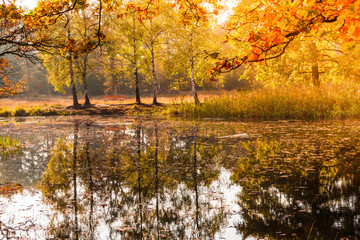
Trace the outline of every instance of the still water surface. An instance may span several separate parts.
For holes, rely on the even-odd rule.
[[[193,122],[119,118],[35,118],[0,121],[0,136],[19,140],[22,145],[21,152],[10,154],[0,153],[0,186],[22,186],[23,190],[2,191],[0,195],[0,239],[208,239],[360,239],[360,122],[353,121],[301,122],[262,122],[252,123],[213,121]]]

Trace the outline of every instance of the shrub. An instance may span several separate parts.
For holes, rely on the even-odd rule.
[[[28,113],[27,113],[25,109],[21,107],[17,107],[12,113],[12,116],[27,116],[30,114]]]

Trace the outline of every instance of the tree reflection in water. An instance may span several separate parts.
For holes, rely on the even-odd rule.
[[[60,137],[53,148],[51,159],[39,185],[47,202],[57,210],[52,218],[50,235],[60,239],[66,238],[77,239],[101,239],[102,230],[108,231],[109,238],[114,239],[121,237],[125,239],[191,239],[195,236],[212,236],[219,230],[224,218],[221,207],[210,213],[206,202],[202,207],[199,198],[199,187],[205,188],[218,178],[220,172],[218,168],[209,168],[216,160],[217,148],[199,144],[196,129],[192,129],[186,133],[178,129],[168,129],[155,123],[152,127],[137,121],[134,125],[128,127],[122,132],[108,132],[100,136],[96,133],[90,134],[91,128],[96,130],[97,126],[75,123],[73,137],[65,139]]]
[[[243,186],[243,191],[239,198],[239,203],[244,211],[242,215],[244,220],[237,225],[238,231],[243,233],[245,237],[249,236],[279,238],[314,239],[336,239],[360,235],[360,228],[358,223],[360,210],[359,201],[359,191],[356,186],[360,185],[359,170],[360,163],[359,156],[359,146],[357,141],[344,143],[339,139],[331,141],[313,141],[303,138],[301,142],[291,143],[285,141],[259,140],[244,144],[248,152],[246,157],[240,158],[232,179]]]
[[[78,234],[79,230],[78,223],[78,216],[77,197],[77,152],[78,138],[79,124],[77,121],[74,125],[74,133],[73,152],[73,196],[74,194],[73,203],[74,214],[75,230],[74,228],[75,235],[75,239],[77,239],[79,238]]]
[[[355,239],[360,234],[359,221],[360,148],[357,137],[348,138],[349,133],[326,136],[316,133],[311,137],[292,132],[292,137],[283,138],[277,134],[269,134],[241,141],[229,138],[218,138],[216,134],[209,134],[209,128],[191,123],[184,126],[171,125],[165,122],[150,122],[137,120],[132,124],[115,126],[110,128],[90,123],[74,122],[73,133],[68,137],[58,139],[52,150],[51,159],[39,185],[45,199],[54,210],[48,234],[56,239],[218,239],[233,224],[236,228],[238,238],[248,237],[278,239],[335,239],[344,238]],[[230,187],[242,190],[226,200],[222,191],[227,191]],[[232,201],[236,201],[241,210],[234,218]],[[221,178],[226,173],[231,173],[230,180],[226,184]]]

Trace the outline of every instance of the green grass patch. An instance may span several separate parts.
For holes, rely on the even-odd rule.
[[[288,86],[274,89],[260,89],[243,92],[232,92],[208,98],[199,105],[189,102],[183,102],[179,105],[168,110],[170,114],[178,114],[186,118],[214,118],[271,120],[284,119],[303,119],[307,120],[326,119],[360,118],[360,88],[357,84],[343,86],[322,86],[321,88]]]

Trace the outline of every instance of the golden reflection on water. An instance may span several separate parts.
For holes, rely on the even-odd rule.
[[[346,238],[355,239],[360,234],[359,223],[360,213],[359,206],[360,166],[359,123],[350,121],[332,122],[272,122],[240,123],[215,121],[193,122],[103,118],[90,120],[84,119],[74,119],[70,122],[63,118],[31,123],[9,123],[4,125],[4,136],[18,137],[24,144],[23,153],[1,159],[0,175],[2,183],[21,184],[24,188],[23,193],[2,194],[0,200],[1,238],[54,239],[245,239],[251,237],[277,239],[286,238],[301,239],[314,238],[325,239]]]

